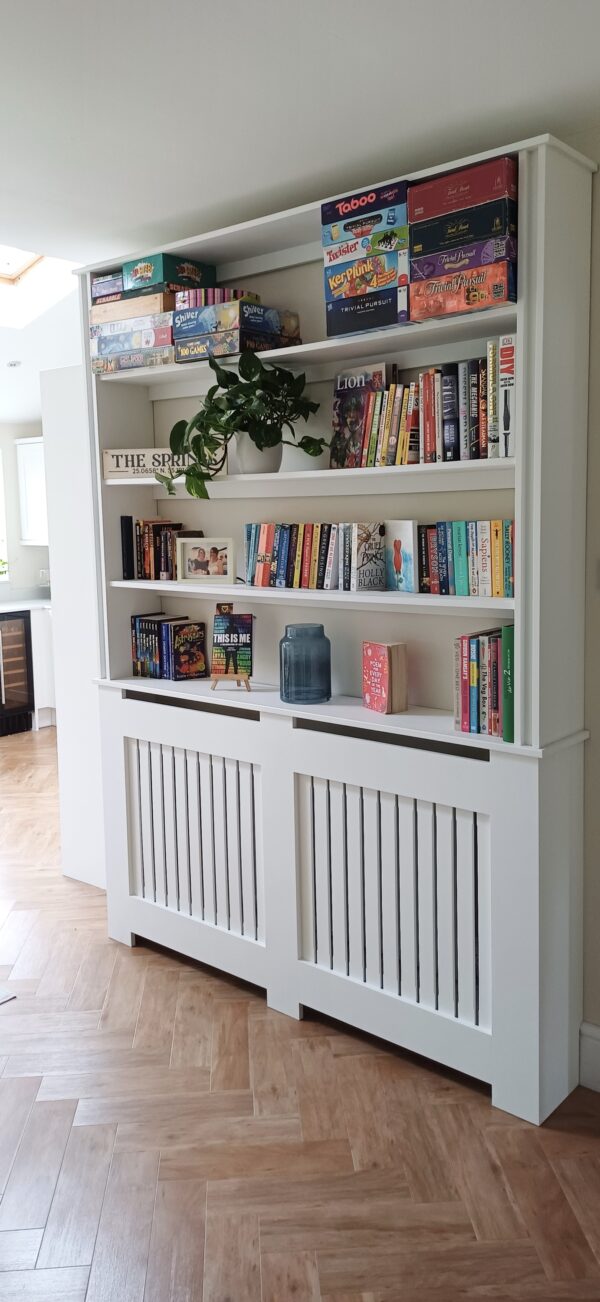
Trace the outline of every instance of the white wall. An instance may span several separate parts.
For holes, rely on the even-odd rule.
[[[6,514],[9,573],[9,582],[0,582],[0,600],[10,599],[11,595],[25,596],[28,590],[37,590],[40,586],[40,569],[49,569],[49,547],[22,546],[20,541],[21,531],[19,509],[17,462],[15,439],[40,436],[42,432],[41,422],[31,422],[26,424],[0,424],[0,453],[2,460]]]

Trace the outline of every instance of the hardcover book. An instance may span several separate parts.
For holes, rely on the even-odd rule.
[[[365,436],[371,433],[365,429],[369,394],[385,391],[387,375],[385,362],[342,372],[336,377],[333,404],[333,434],[330,452],[330,468],[354,468],[360,466]]]
[[[253,614],[235,614],[231,611],[226,612],[218,609],[213,622],[213,644],[211,666],[211,677],[244,675],[251,676],[252,672],[253,642]]]
[[[412,593],[418,591],[418,529],[417,522],[413,520],[395,521],[384,521],[385,533],[385,552],[386,568],[385,572],[386,586],[388,590]]]
[[[175,680],[183,680],[193,678],[203,678],[207,676],[206,650],[206,628],[205,623],[185,622],[166,624],[166,632],[170,646],[170,677]]]
[[[383,522],[377,523],[366,522],[352,524],[351,545],[351,576],[350,587],[352,591],[385,589],[385,526]]]

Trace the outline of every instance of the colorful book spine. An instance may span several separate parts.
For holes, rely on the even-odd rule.
[[[468,548],[467,527],[466,521],[453,521],[452,527],[456,596],[469,596]]]
[[[424,464],[434,464],[437,459],[437,451],[435,405],[435,379],[433,371],[429,371],[424,374],[423,380],[424,398]]]
[[[478,391],[479,413],[479,438],[480,456],[482,459],[488,457],[488,430],[487,407],[487,358],[481,358],[478,364]]]
[[[427,530],[427,541],[430,583],[430,591],[432,595],[440,595],[440,590],[438,556],[437,531],[437,526],[430,526]]]
[[[418,544],[419,593],[429,594],[431,590],[428,544],[428,526],[419,524],[417,532]]]
[[[361,465],[363,468],[367,466],[367,462],[370,442],[370,436],[373,419],[376,396],[375,390],[368,393],[363,422],[362,446],[361,455]]]
[[[328,523],[320,524],[317,564],[316,584],[316,588],[323,591],[331,530],[332,526]]]
[[[453,527],[453,522],[448,521],[445,526],[446,530],[446,544],[448,571],[448,589],[449,595],[456,595],[456,586],[454,560]]]
[[[504,597],[504,565],[503,542],[503,520],[494,520],[490,522],[491,534],[491,556],[492,590],[492,597]]]
[[[505,742],[514,742],[514,626],[508,625],[503,627],[501,637],[502,689],[501,697],[502,701],[502,735]]]
[[[493,459],[498,458],[500,453],[499,393],[498,388],[498,341],[494,339],[487,342],[487,424],[488,446],[488,458]]]
[[[309,573],[309,580],[308,587],[311,589],[317,589],[317,583],[318,561],[319,554],[321,525],[315,522],[312,526],[312,534]]]
[[[456,368],[448,367],[443,370],[442,377],[442,409],[443,431],[443,459],[448,462],[460,460],[459,422],[458,417],[458,385]]]
[[[286,587],[288,557],[291,531],[291,525],[282,525],[281,530],[279,547],[277,560],[275,587]]]
[[[299,524],[293,523],[290,527],[287,564],[286,569],[286,577],[285,586],[291,589],[294,585],[294,577],[296,553],[298,542]]]
[[[477,521],[468,521],[467,526],[468,572],[469,595],[474,598],[479,595],[478,547],[477,526]]]
[[[479,733],[479,637],[470,637],[469,642],[469,733]]]
[[[468,413],[469,435],[469,460],[479,459],[480,455],[479,434],[479,364],[475,359],[468,362]]]
[[[491,636],[490,641],[490,685],[489,692],[490,726],[488,730],[493,736],[499,736],[499,688],[500,684],[499,673],[499,636]]]
[[[482,634],[479,638],[479,732],[484,735],[488,734],[489,714],[489,637]]]
[[[499,414],[500,458],[514,457],[515,443],[515,375],[516,337],[512,335],[500,336],[498,349],[499,395]]]
[[[419,385],[417,381],[412,381],[409,388],[409,397],[407,411],[407,431],[406,435],[408,450],[408,454],[401,464],[418,464],[420,459],[420,432]]]
[[[460,639],[461,651],[461,732],[466,733],[470,733],[470,640],[468,636],[463,636]]]
[[[278,568],[281,535],[283,526],[279,523],[274,525],[274,532],[271,552],[271,556],[269,580],[269,586],[274,587],[276,584],[276,579]]]
[[[454,727],[455,731],[461,731],[461,637],[454,639],[453,648],[453,696],[454,718]]]
[[[433,375],[433,395],[436,462],[442,462],[444,458],[443,429],[443,407],[442,384],[442,375],[440,369],[434,369],[432,373]]]
[[[503,563],[504,595],[510,598],[514,597],[514,553],[513,549],[514,529],[514,522],[511,520],[503,520]]]
[[[389,438],[386,452],[385,465],[396,465],[398,450],[401,445],[401,427],[402,414],[405,410],[404,401],[404,394],[408,395],[408,386],[397,384],[395,390],[390,425]]]
[[[437,549],[438,565],[439,587],[440,595],[449,595],[449,581],[446,526],[446,522],[438,522],[436,526],[437,534]]]
[[[310,588],[310,578],[312,551],[313,523],[306,523],[304,527],[304,536],[301,575],[300,584],[301,588],[306,589]]]
[[[323,586],[324,590],[331,590],[338,587],[338,562],[339,532],[340,526],[335,523],[331,525]]]
[[[293,587],[297,589],[301,587],[301,580],[304,549],[304,539],[305,525],[301,522],[298,526],[298,534],[297,538],[293,577]]]
[[[470,460],[469,429],[469,365],[467,361],[458,362],[458,409],[459,431],[459,444],[460,460]]]
[[[380,419],[383,399],[383,395],[381,391],[375,392],[375,401],[373,407],[373,411],[366,463],[367,467],[373,467],[375,464]]]
[[[380,435],[378,441],[378,446],[376,458],[376,465],[382,466],[387,464],[387,455],[389,443],[393,408],[397,386],[393,383],[390,387],[385,396],[385,401],[383,406]]]
[[[477,521],[477,551],[478,573],[478,592],[481,597],[492,597],[491,548],[491,530],[489,521]]]

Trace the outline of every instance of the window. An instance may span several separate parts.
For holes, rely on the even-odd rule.
[[[15,440],[18,476],[20,513],[20,541],[22,545],[48,545],[48,534],[44,461],[43,439],[37,437]]]
[[[2,455],[0,451],[0,582],[9,580],[6,518],[3,473],[2,462]]]

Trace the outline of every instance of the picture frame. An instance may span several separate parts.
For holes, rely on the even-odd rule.
[[[201,534],[183,532],[177,535],[176,551],[177,580],[181,582],[224,583],[235,583],[234,552],[233,539],[224,537],[206,537]]]

